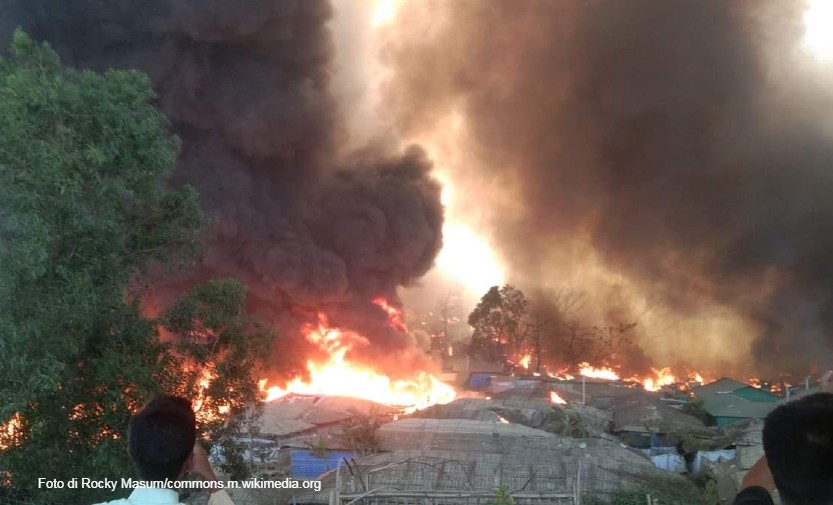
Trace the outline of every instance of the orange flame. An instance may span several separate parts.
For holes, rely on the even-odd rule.
[[[349,362],[345,357],[353,342],[366,342],[364,338],[348,331],[330,326],[325,315],[319,314],[318,326],[309,325],[305,331],[307,339],[329,354],[328,360],[322,364],[309,360],[306,365],[310,376],[308,381],[297,378],[293,379],[283,388],[276,386],[267,387],[267,380],[260,380],[260,388],[265,394],[265,401],[272,401],[291,393],[313,395],[334,395],[366,399],[388,405],[406,407],[411,411],[432,405],[448,403],[455,398],[456,393],[452,387],[442,382],[433,375],[424,371],[419,371],[410,379],[394,380],[375,371],[371,368]],[[390,312],[392,327],[402,322],[397,317],[401,314],[397,311]]]
[[[220,416],[228,414],[231,408],[229,404],[218,405],[216,411],[209,408],[204,408],[205,406],[207,392],[212,383],[217,377],[216,373],[209,367],[202,368],[197,384],[199,387],[196,398],[193,400],[192,407],[198,420],[202,423],[212,422],[220,419]]]
[[[0,451],[14,447],[18,445],[22,434],[23,420],[20,414],[16,412],[6,423],[0,425]]]
[[[557,373],[547,372],[548,377],[560,380],[573,380],[574,376],[571,374],[567,373],[566,369]]]
[[[519,361],[519,365],[528,370],[531,362],[532,356],[529,354],[525,354]]]
[[[644,388],[648,391],[657,391],[664,386],[666,386],[677,383],[678,381],[677,377],[672,374],[670,367],[666,367],[659,370],[651,367],[654,377],[646,377],[643,381]]]
[[[373,303],[383,309],[387,313],[390,326],[399,331],[403,332],[407,332],[407,327],[405,324],[401,310],[389,304],[389,302],[383,298],[375,298]]]
[[[591,378],[601,379],[614,381],[620,379],[619,375],[613,370],[609,368],[598,368],[592,367],[587,363],[580,363],[580,375]]]
[[[553,404],[567,404],[567,401],[565,400],[559,395],[554,391],[550,391],[550,399]]]

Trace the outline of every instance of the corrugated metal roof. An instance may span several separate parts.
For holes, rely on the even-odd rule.
[[[729,378],[722,378],[708,384],[693,388],[692,391],[698,397],[703,398],[720,393],[729,393],[738,389],[750,387],[748,384]]]
[[[704,398],[703,403],[704,409],[713,417],[748,418],[763,419],[778,405],[776,403],[762,402],[755,402],[744,399],[730,393],[728,394],[716,394]]]

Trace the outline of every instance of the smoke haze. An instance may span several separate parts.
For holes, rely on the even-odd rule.
[[[587,294],[587,319],[595,324],[638,323],[638,343],[651,360],[663,366],[680,360],[727,369],[754,359],[759,371],[833,363],[833,199],[830,71],[815,66],[800,49],[803,4],[795,2],[537,0],[507,2],[475,0],[415,0],[400,4],[396,18],[371,42],[365,25],[352,23],[371,12],[367,2],[340,0],[334,7],[324,0],[195,0],[103,1],[16,0],[0,3],[0,42],[4,46],[16,25],[51,43],[67,63],[80,68],[137,68],[151,74],[161,106],[184,143],[174,182],[194,184],[214,225],[206,235],[207,255],[193,271],[166,284],[169,294],[210,276],[235,276],[251,286],[258,310],[285,328],[285,335],[323,308],[335,323],[366,333],[372,344],[361,349],[360,360],[413,352],[411,338],[388,328],[384,312],[370,302],[376,295],[396,300],[396,286],[410,284],[429,270],[441,245],[443,210],[429,160],[432,156],[456,190],[452,212],[488,233],[505,262],[509,280],[525,288],[567,288]],[[416,148],[392,151],[393,138],[424,142],[429,155]],[[290,338],[283,344],[286,356],[306,356],[305,343]],[[372,74],[385,71],[379,90],[365,88]],[[366,100],[378,91],[378,105]]]
[[[804,370],[815,363],[830,367],[833,323],[833,179],[829,81],[801,50],[802,2],[560,1],[489,2],[491,1],[409,1],[401,7],[383,50],[393,74],[386,99],[404,138],[438,137],[449,128],[453,114],[462,117],[469,139],[458,147],[467,160],[452,177],[467,207],[490,208],[491,238],[497,243],[515,282],[525,285],[548,284],[587,292],[595,321],[630,319],[640,322],[640,343],[648,354],[658,360],[700,360],[712,365],[744,363],[751,351],[759,371],[782,367]]]

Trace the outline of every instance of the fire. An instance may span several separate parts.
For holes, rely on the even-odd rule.
[[[531,362],[532,356],[529,354],[525,354],[519,361],[519,365],[528,370]]]
[[[808,0],[807,4],[807,8],[804,14],[804,22],[805,26],[804,43],[806,50],[821,60],[829,61],[833,56],[833,38],[829,29],[830,25],[833,20],[833,6],[828,0]]]
[[[573,380],[574,378],[573,374],[567,373],[566,369],[557,373],[547,372],[546,376],[559,380]]]
[[[614,381],[620,379],[619,375],[613,370],[609,368],[596,368],[592,367],[587,363],[580,363],[580,375],[590,378],[594,378]]]
[[[387,313],[390,326],[399,331],[403,332],[407,332],[407,328],[405,324],[401,310],[389,304],[389,302],[383,298],[378,298],[373,300],[373,303],[383,309]]]
[[[23,426],[23,419],[19,413],[15,413],[6,423],[0,425],[0,451],[13,447],[19,444]]]
[[[643,381],[644,388],[648,391],[657,391],[664,386],[666,386],[677,383],[678,381],[677,377],[672,374],[670,367],[666,367],[658,370],[652,367],[651,368],[654,375],[653,377],[646,377]]]
[[[374,27],[379,27],[390,23],[394,18],[396,14],[396,4],[395,0],[380,0],[374,7],[371,18],[371,25]]]
[[[694,381],[700,384],[704,384],[704,380],[701,374],[700,373],[696,373],[694,379]]]
[[[192,407],[195,413],[199,414],[205,401],[205,394],[215,376],[209,368],[203,368],[200,374],[200,377],[197,383],[199,387],[198,395],[196,399],[194,399]]]
[[[202,368],[197,384],[199,387],[196,398],[193,400],[192,407],[198,420],[202,423],[212,422],[218,420],[219,416],[223,416],[229,413],[231,409],[229,404],[218,405],[216,411],[206,407],[205,403],[208,390],[212,383],[217,377],[216,373],[209,367]]]
[[[452,387],[444,383],[428,372],[420,371],[413,377],[408,379],[394,380],[366,366],[350,363],[346,357],[352,342],[366,342],[366,339],[351,332],[330,326],[325,315],[319,314],[318,324],[308,326],[305,331],[307,339],[320,347],[329,354],[328,360],[322,364],[310,360],[306,363],[309,374],[308,382],[296,377],[282,388],[277,386],[267,387],[267,380],[260,380],[260,388],[265,394],[265,401],[272,401],[291,393],[311,395],[334,395],[366,399],[387,405],[406,407],[410,410],[420,409],[431,405],[448,403],[455,398],[456,393]],[[395,328],[399,321],[392,317],[391,323]]]
[[[550,391],[550,399],[553,404],[567,404],[567,401],[565,400],[559,395],[554,391]]]

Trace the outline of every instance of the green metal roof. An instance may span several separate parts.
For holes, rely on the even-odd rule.
[[[718,393],[703,398],[703,405],[705,409],[711,416],[716,417],[754,418],[761,419],[767,416],[778,405],[773,402],[750,401],[742,398],[733,393]]]

